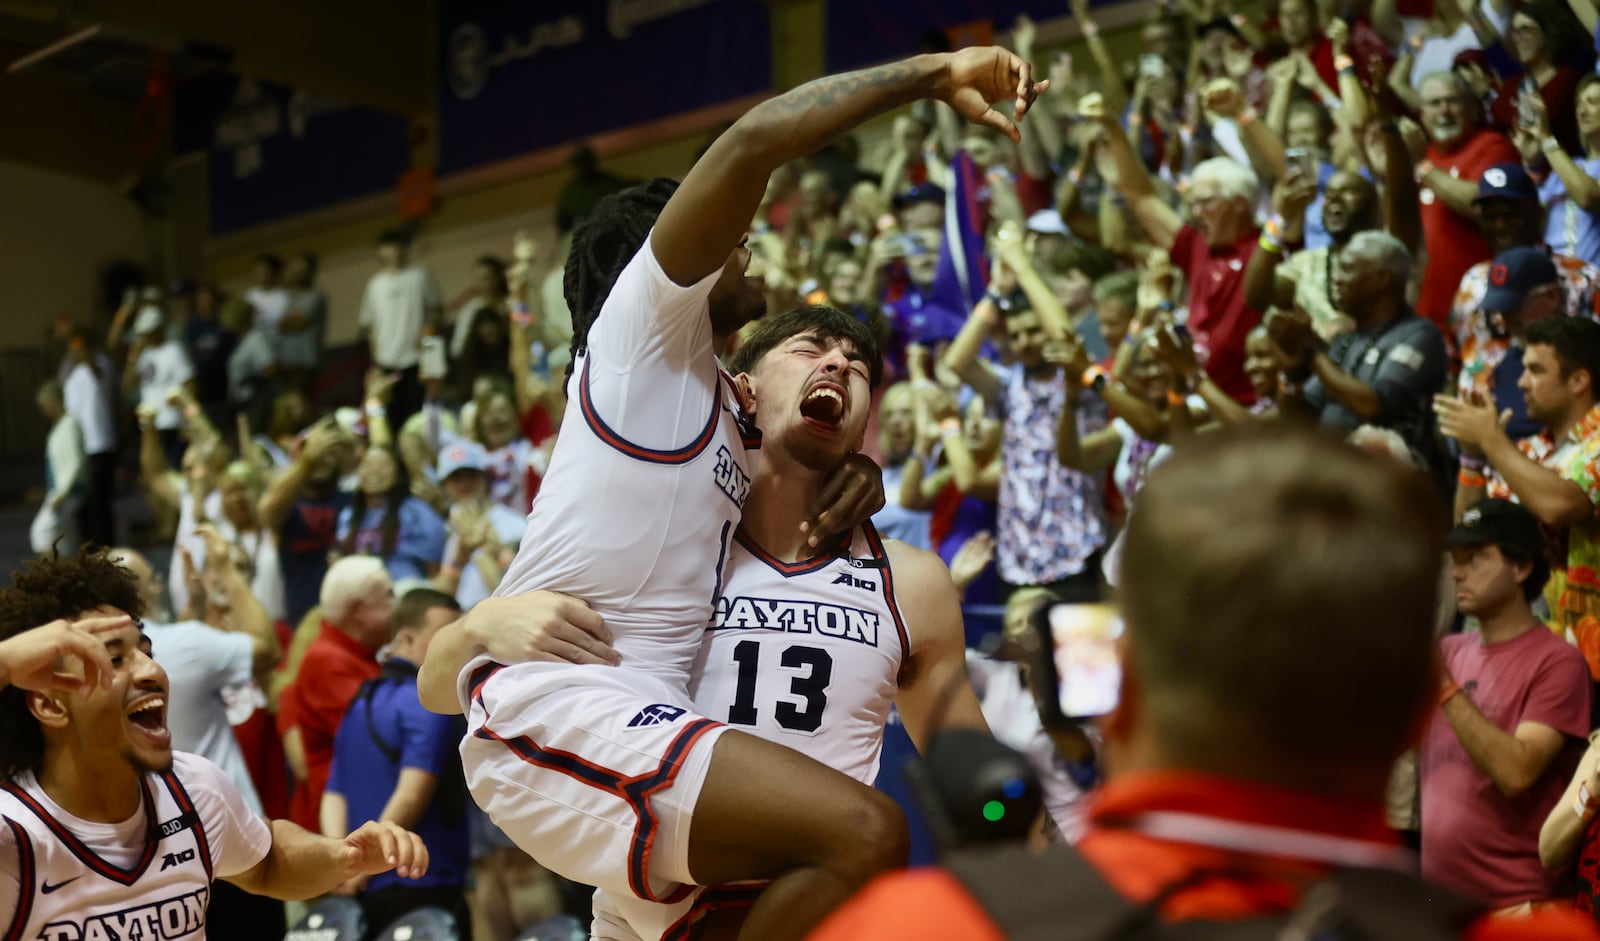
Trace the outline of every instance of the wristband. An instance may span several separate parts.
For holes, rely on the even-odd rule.
[[[1251,107],[1247,107],[1236,116],[1235,123],[1241,128],[1245,127],[1255,122],[1259,116],[1256,110]]]
[[[1184,394],[1175,389],[1169,389],[1166,394],[1166,398],[1169,406],[1180,407],[1186,403],[1186,398]]]
[[[1276,254],[1287,254],[1284,250],[1283,246],[1275,234],[1263,229],[1258,241],[1259,247],[1263,250]]]
[[[1333,63],[1336,71],[1341,73],[1348,69],[1354,70],[1355,66],[1355,61],[1349,54],[1342,54],[1334,57]]]
[[[1573,809],[1576,815],[1581,819],[1587,822],[1595,816],[1596,812],[1594,797],[1589,791],[1586,782],[1580,782],[1579,790],[1574,802]]]
[[[940,423],[940,434],[941,438],[954,434],[958,435],[963,431],[961,419],[954,417],[950,417],[943,419]]]
[[[1462,687],[1457,683],[1452,680],[1443,690],[1440,695],[1438,701],[1441,707],[1445,705],[1448,701],[1456,695],[1462,692]]]
[[[1086,20],[1079,24],[1080,31],[1083,37],[1087,39],[1092,39],[1096,38],[1099,32],[1098,26],[1091,20]]]
[[[1458,472],[1458,482],[1461,486],[1469,488],[1484,488],[1487,484],[1487,479],[1485,475],[1480,472],[1463,469]]]
[[[1462,453],[1459,458],[1459,464],[1461,468],[1472,471],[1481,472],[1487,465],[1487,460],[1483,457]]]
[[[367,399],[364,404],[364,413],[370,417],[378,418],[386,416],[386,408],[383,402],[377,399]]]
[[[1557,138],[1550,136],[1543,139],[1540,143],[1540,148],[1544,153],[1549,154],[1562,149],[1560,142]]]
[[[1421,184],[1424,180],[1427,174],[1437,169],[1431,160],[1424,159],[1415,166],[1415,179],[1417,183]]]
[[[1083,372],[1081,380],[1083,386],[1098,391],[1104,388],[1108,380],[1105,370],[1098,365],[1092,365]]]

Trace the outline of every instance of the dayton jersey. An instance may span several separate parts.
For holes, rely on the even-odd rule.
[[[182,938],[202,939],[212,877],[237,874],[257,864],[272,845],[268,824],[248,809],[222,771],[201,757],[177,752],[170,772],[141,776],[142,810],[121,824],[94,823],[70,817],[48,797],[30,774],[0,788],[0,937],[8,941],[171,941]]]
[[[730,548],[723,596],[718,600],[690,688],[697,712],[795,750],[870,785],[876,775],[884,727],[898,689],[898,680],[908,649],[907,632],[895,600],[893,576],[879,534],[869,522],[854,530],[850,544],[814,561],[790,564],[775,560],[740,530]]]
[[[571,404],[517,554],[496,594],[507,596],[544,588],[580,597],[605,619],[626,670],[650,672],[677,690],[683,690],[719,585],[725,550],[747,497],[757,444],[755,428],[741,421],[731,381],[713,354],[707,299],[721,269],[688,288],[675,285],[660,268],[647,241],[619,276],[589,334],[587,354],[575,358],[568,393]],[[549,664],[541,670],[566,670],[570,666]]]

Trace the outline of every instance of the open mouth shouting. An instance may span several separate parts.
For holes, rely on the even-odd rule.
[[[150,744],[162,747],[170,746],[171,736],[165,721],[167,699],[164,693],[154,693],[141,696],[132,702],[125,713],[129,721]]]
[[[823,382],[812,388],[800,402],[800,411],[807,424],[820,430],[830,432],[837,430],[843,421],[847,407],[847,392],[843,387],[831,382]]]

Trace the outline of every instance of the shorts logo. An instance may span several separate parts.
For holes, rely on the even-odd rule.
[[[627,728],[639,728],[672,723],[686,714],[686,709],[665,704],[654,704],[643,709],[628,722]]]

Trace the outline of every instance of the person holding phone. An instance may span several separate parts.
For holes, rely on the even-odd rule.
[[[1549,118],[1549,131],[1567,152],[1578,152],[1583,143],[1574,114],[1578,81],[1590,70],[1595,56],[1588,45],[1593,31],[1586,29],[1563,0],[1528,0],[1510,17],[1509,48],[1523,73],[1504,78],[1489,108],[1489,120],[1494,126],[1514,135],[1518,129],[1531,128],[1538,122],[1533,102],[1536,98]]]

